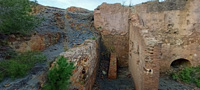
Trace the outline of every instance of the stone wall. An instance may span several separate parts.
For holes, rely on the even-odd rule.
[[[158,90],[159,76],[160,70],[159,72],[160,66],[159,67],[160,57],[160,53],[161,45],[151,34],[147,29],[148,28],[143,27],[139,21],[139,17],[136,15],[132,14],[131,17],[130,28],[129,33],[129,69],[131,72],[135,85],[135,89],[138,90],[150,90],[148,89],[154,90]]]
[[[199,10],[200,12],[200,5],[199,7],[200,2],[197,0],[188,0],[186,1],[184,0],[180,2],[185,2],[185,4],[179,5],[178,4],[177,8],[179,7],[183,9],[175,9],[170,11],[164,9],[160,11],[155,10],[149,11],[148,3],[144,3],[139,5],[137,5],[133,8],[133,12],[137,14],[139,17],[139,21],[143,27],[149,28],[148,29],[148,31],[152,33],[155,37],[157,39],[163,43],[161,53],[162,53],[160,67],[161,65],[161,72],[165,72],[169,70],[171,66],[170,66],[173,61],[182,58],[188,60],[191,64],[191,66],[196,66],[200,65],[200,55],[199,50],[200,50],[199,46],[199,42],[200,28],[199,30],[200,24],[200,18],[199,20],[200,15]],[[177,0],[175,1],[179,1],[181,0]]]
[[[111,53],[112,52],[117,54],[118,61],[118,65],[123,67],[128,66],[128,29],[129,23],[128,25],[129,11],[129,7],[125,7],[119,4],[108,4],[104,3],[98,7],[94,12],[94,25],[97,30],[101,32],[102,40],[103,45],[106,47],[106,51],[103,52],[107,52]]]
[[[70,89],[68,90],[75,90],[73,89],[82,90],[92,90],[92,87],[95,81],[97,71],[98,67],[99,57],[99,49],[98,42],[94,40],[86,40],[83,44],[77,47],[69,49],[69,50],[60,54],[61,55],[68,58],[70,62],[72,62],[71,61],[75,63],[75,69],[73,71],[73,76],[71,78],[72,85],[70,85]]]

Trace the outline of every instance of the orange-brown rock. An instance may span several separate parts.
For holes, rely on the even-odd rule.
[[[71,7],[67,8],[67,11],[70,11],[76,13],[84,13],[89,12],[89,10],[81,8],[75,7]]]
[[[12,34],[9,38],[9,46],[13,48],[15,51],[19,52],[34,51],[43,50],[49,46],[54,44],[57,43],[57,42],[60,38],[60,33],[49,33],[45,34],[36,34],[31,36],[21,37],[14,36],[14,39]]]
[[[41,5],[38,4],[37,6],[33,7],[32,8],[32,14],[36,14],[42,11],[47,8],[49,7]]]

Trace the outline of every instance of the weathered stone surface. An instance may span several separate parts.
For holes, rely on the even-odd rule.
[[[133,78],[135,83],[136,90],[149,90],[151,87],[151,90],[158,90],[159,73],[165,72],[170,70],[172,62],[178,59],[182,58],[188,60],[191,64],[191,66],[195,66],[200,65],[199,54],[200,56],[199,49],[199,38],[200,33],[198,32],[199,20],[200,13],[196,13],[200,10],[198,4],[200,4],[199,0],[192,0],[188,1],[182,0],[176,0],[177,5],[172,8],[154,8],[157,6],[149,7],[152,2],[145,3],[138,5],[134,6],[130,14],[131,22],[130,20],[129,43],[129,67],[132,73]],[[167,5],[174,2],[168,0],[161,3],[157,3],[156,6],[163,5]],[[164,7],[166,6],[161,6]]]
[[[186,5],[187,0],[166,0],[162,2],[155,1],[151,1],[146,4],[148,4],[147,8],[148,6],[147,11],[148,12],[159,12],[166,11],[179,10],[183,10],[185,7],[185,3]]]
[[[106,49],[105,53],[116,53],[118,60],[118,66],[123,67],[127,67],[128,65],[128,47],[129,49],[128,44],[129,44],[128,41],[128,35],[124,36],[118,35],[102,35],[102,41]],[[126,41],[128,42],[125,42]]]
[[[118,65],[121,67],[127,67],[128,65],[128,29],[129,23],[128,25],[129,13],[129,7],[125,7],[119,4],[108,4],[104,3],[98,7],[94,12],[94,25],[97,30],[101,32],[102,37],[102,41],[106,49],[106,53],[110,52],[109,53],[113,52],[116,53],[118,60]]]
[[[83,90],[92,90],[92,87],[94,83],[96,77],[96,73],[98,66],[99,52],[98,48],[98,43],[94,40],[86,40],[83,44],[77,47],[70,49],[67,51],[60,54],[69,59],[68,61],[70,62],[74,62],[76,67],[73,72],[73,76],[71,78],[72,85],[70,85],[70,90],[74,89]]]
[[[64,33],[64,40],[68,40],[69,46],[74,47],[81,44],[86,39],[93,37],[93,30],[95,30],[93,26],[93,18],[94,20],[94,25],[97,30],[101,32],[102,37],[102,41],[108,53],[116,52],[116,58],[118,58],[118,66],[128,66],[132,74],[135,84],[136,90],[158,90],[159,76],[160,72],[165,72],[171,69],[171,63],[175,60],[182,58],[187,59],[191,64],[191,66],[196,66],[200,65],[200,29],[200,12],[200,4],[199,0],[167,0],[164,2],[149,2],[138,5],[131,8],[122,6],[118,4],[109,5],[104,3],[94,11],[94,19],[92,12],[79,8],[72,7],[67,9],[67,10],[41,6],[35,9],[35,15],[44,16],[46,20],[42,23],[41,27],[38,27],[36,31],[41,32],[28,38],[24,38],[13,36],[9,37],[11,47],[19,51],[30,50],[42,50],[58,39],[55,33],[49,36],[57,38],[52,40],[45,33],[50,31],[55,32],[60,32]],[[87,41],[80,46],[71,49],[61,54],[70,59],[68,60],[75,62],[76,69],[73,71],[73,75],[71,78],[72,84],[70,88],[75,88],[81,90],[90,90],[94,82],[98,63],[98,46],[96,42],[92,41]],[[20,42],[25,40],[25,42]]]
[[[49,7],[41,5],[38,4],[37,6],[32,8],[32,14],[36,14],[43,11],[45,9]]]
[[[110,79],[116,79],[117,77],[117,61],[116,54],[115,53],[111,53],[110,60],[109,68],[108,77]]]
[[[67,11],[70,11],[74,13],[86,13],[91,12],[89,10],[81,8],[75,7],[72,6],[72,7],[67,8]]]
[[[73,7],[66,9],[62,9],[54,7],[50,7],[42,6],[45,7],[45,8],[39,11],[35,15],[39,17],[43,18],[41,25],[35,28],[36,31],[43,34],[50,32],[57,33],[58,31],[62,35],[64,39],[63,42],[66,42],[65,45],[66,50],[68,48],[74,47],[81,44],[82,43],[86,40],[90,38],[95,37],[95,33],[97,32],[94,27],[93,24],[93,12],[85,9]],[[40,7],[39,5],[38,8]]]
[[[132,18],[130,25],[129,48],[129,69],[131,72],[135,85],[135,89],[138,90],[147,90],[151,89],[152,90],[158,90],[159,76],[160,71],[159,73],[160,65],[159,67],[160,57],[160,52],[161,46],[159,45],[157,40],[155,40],[154,36],[152,36],[150,32],[147,30],[143,28],[140,28],[140,25],[136,22],[139,20],[135,20],[137,17],[137,15],[133,15]],[[136,16],[136,18],[133,17]]]
[[[109,35],[107,34],[118,35],[124,35],[128,33],[128,25],[129,11],[129,7],[125,7],[118,3],[119,4],[108,4],[104,3],[98,7],[94,12],[94,22],[95,28],[102,32],[103,35]]]
[[[162,51],[161,61],[161,65],[160,63],[161,68],[161,72],[165,72],[172,68],[170,66],[172,62],[178,59],[183,58],[187,60],[191,63],[191,66],[195,66],[200,65],[200,61],[199,56],[200,55],[199,50],[199,35],[200,35],[199,31],[200,13],[197,11],[200,11],[200,5],[199,7],[200,2],[197,0],[178,0],[172,1],[168,0],[159,4],[163,4],[172,3],[177,3],[173,10],[163,10],[161,11],[153,10],[149,12],[150,7],[147,6],[150,4],[146,3],[135,6],[134,9],[135,15],[136,13],[139,18],[139,24],[149,29],[147,30],[152,33],[155,37],[155,38],[163,43],[161,53]]]
[[[39,5],[36,9],[32,14],[42,18],[42,20],[41,25],[37,26],[33,31],[32,35],[23,37],[15,35],[12,35],[8,37],[8,42],[11,47],[17,51],[21,52],[25,52],[27,50],[41,50],[44,55],[47,56],[47,60],[43,63],[38,65],[38,64],[26,75],[28,76],[18,79],[14,80],[14,81],[8,78],[7,78],[2,82],[0,84],[0,89],[4,90],[39,90],[47,79],[48,78],[46,78],[49,65],[48,64],[52,62],[60,53],[70,48],[75,47],[81,44],[86,40],[92,38],[97,39],[96,32],[96,31],[93,25],[93,12],[91,11],[83,13],[67,11],[66,9],[61,9],[53,7],[50,7]],[[93,73],[87,81],[86,90],[90,90],[87,88],[91,88],[97,73]],[[7,47],[5,48],[0,46],[0,60],[4,59],[4,55],[2,55],[2,52],[8,51]],[[1,43],[2,45],[1,40],[7,40],[7,36],[0,35],[0,45]],[[8,87],[4,87],[5,84],[10,84],[10,86]],[[92,63],[87,63],[93,65],[98,65],[91,62]],[[95,70],[99,68],[95,67],[94,70]],[[87,54],[86,54],[86,56],[91,56]],[[76,72],[76,70],[73,71]],[[67,17],[64,16],[69,16]]]
[[[18,37],[11,35],[9,38],[9,46],[13,48],[15,51],[19,52],[34,51],[38,51],[43,50],[49,46],[53,45],[53,44],[57,43],[57,42],[60,38],[60,33],[49,33],[45,34],[38,34],[26,37]]]

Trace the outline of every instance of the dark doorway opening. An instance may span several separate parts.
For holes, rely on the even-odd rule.
[[[175,60],[171,63],[171,67],[174,68],[182,68],[191,66],[191,64],[189,60],[182,58]]]

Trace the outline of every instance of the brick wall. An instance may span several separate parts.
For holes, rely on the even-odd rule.
[[[161,46],[158,42],[151,34],[146,28],[142,27],[138,19],[138,16],[136,15],[132,15],[131,22],[130,21],[129,42],[129,69],[131,72],[135,85],[136,90],[158,90],[159,76],[160,70],[159,72],[160,66],[159,67],[160,58],[160,52]]]
[[[116,53],[118,60],[118,66],[125,67],[129,66],[128,65],[128,29],[129,23],[128,25],[129,11],[129,7],[125,7],[118,3],[119,4],[108,4],[104,3],[98,7],[94,12],[94,25],[97,30],[101,33],[102,38],[102,42],[105,47],[107,51],[103,51],[105,52],[108,53],[106,52],[112,53],[110,52]]]
[[[199,30],[200,25],[200,21],[199,19],[200,15],[199,10],[200,12],[199,0],[175,0],[176,2],[173,1],[172,3],[180,3],[175,5],[177,5],[176,9],[168,10],[170,9],[162,9],[161,11],[157,10],[153,10],[149,11],[151,8],[149,7],[149,3],[145,3],[138,5],[134,6],[134,10],[133,10],[138,16],[138,22],[140,22],[142,26],[148,28],[148,31],[152,33],[156,39],[157,39],[163,43],[162,46],[161,52],[162,54],[160,66],[161,68],[161,73],[165,73],[171,69],[171,63],[176,60],[181,58],[189,60],[191,64],[191,66],[196,66],[200,65],[200,54],[199,49],[200,51],[199,45],[200,37],[200,28]],[[161,3],[157,3],[157,6],[168,5],[170,4],[167,2],[163,2]]]
[[[93,40],[86,40],[83,44],[77,47],[70,49],[67,51],[60,54],[60,55],[64,55],[64,57],[66,57],[71,61],[75,63],[75,68],[73,72],[73,76],[71,78],[72,85],[70,85],[70,90],[72,89],[85,90],[91,90],[95,80],[96,76],[96,72],[98,68],[99,51],[98,49],[99,47],[97,41]]]
[[[123,67],[127,67],[128,65],[128,47],[129,49],[128,44],[128,39],[129,41],[128,37],[128,33],[127,35],[122,35],[124,36],[118,35],[102,35],[102,40],[104,47],[105,45],[106,51],[105,50],[106,54],[108,52],[113,53],[111,52],[116,53],[118,61],[118,66]]]

